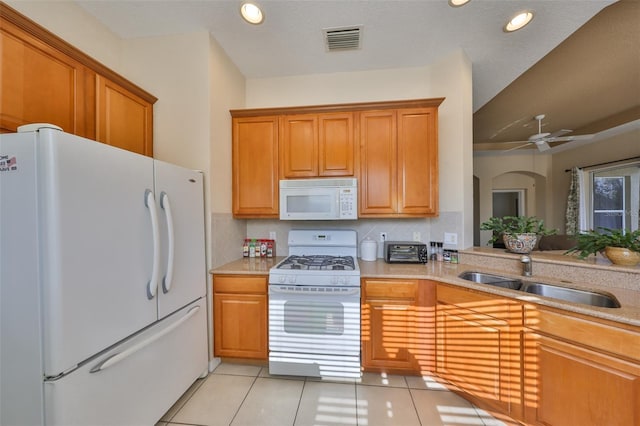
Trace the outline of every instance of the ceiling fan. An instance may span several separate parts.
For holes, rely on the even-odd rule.
[[[584,135],[564,136],[565,135],[572,132],[572,130],[564,129],[552,133],[546,132],[542,132],[542,121],[545,117],[545,114],[535,115],[534,119],[538,121],[538,133],[530,136],[527,141],[522,141],[506,142],[509,143],[520,143],[522,144],[503,152],[508,152],[529,146],[533,144],[537,147],[540,152],[546,151],[551,149],[550,143],[567,142],[577,140],[585,140],[590,139],[595,135],[591,134]]]

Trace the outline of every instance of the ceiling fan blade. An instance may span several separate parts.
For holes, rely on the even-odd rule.
[[[562,129],[551,133],[546,137],[548,138],[555,138],[573,132],[573,130],[566,129]]]
[[[592,138],[595,136],[592,134],[588,135],[579,135],[571,136],[555,137],[551,137],[545,138],[547,142],[564,142],[580,140],[587,140]]]
[[[521,148],[525,147],[531,144],[528,141],[527,143],[517,146],[513,148],[512,148],[502,151],[504,153],[520,149]]]
[[[536,145],[539,151],[542,152],[549,150],[551,148],[547,141],[543,140],[543,141],[536,142]]]

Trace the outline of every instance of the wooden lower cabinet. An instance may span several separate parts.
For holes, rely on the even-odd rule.
[[[473,402],[487,408],[496,410],[516,418],[521,417],[520,344],[520,332],[522,321],[522,307],[515,300],[446,285],[437,284],[437,350],[436,371],[438,375],[451,383]]]
[[[214,321],[214,355],[220,357],[243,358],[262,360],[268,360],[268,327],[267,323],[268,313],[267,288],[268,276],[236,275],[214,275],[213,280],[214,299],[213,303]]]
[[[362,346],[362,366],[365,371],[412,374],[434,371],[434,309],[435,283],[425,280],[375,279],[363,278],[362,283],[361,332]]]
[[[524,334],[524,383],[525,419],[527,423],[539,425],[594,425],[640,425],[640,331],[612,327],[611,325],[538,309],[529,309],[526,314],[526,323],[529,327]]]

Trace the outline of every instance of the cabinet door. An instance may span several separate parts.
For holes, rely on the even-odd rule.
[[[417,215],[422,216],[438,214],[438,179],[437,108],[422,108],[416,109],[398,110],[398,191],[398,213],[405,215]]]
[[[413,346],[415,330],[414,311],[414,300],[390,300],[384,301],[368,300],[363,308],[362,317],[363,315],[362,333],[363,343],[362,348],[364,368],[377,367],[386,371],[399,370],[415,370],[416,363],[411,352],[411,347]]]
[[[235,217],[249,218],[254,217],[264,217],[279,218],[278,145],[278,116],[267,116],[265,117],[239,117],[233,119],[233,144],[232,149],[233,175],[233,213]]]
[[[354,176],[355,171],[354,164],[354,144],[353,113],[335,113],[333,114],[320,114],[318,117],[319,137],[318,162],[318,176]]]
[[[317,115],[311,114],[305,114],[303,115],[288,115],[282,118],[282,136],[280,150],[282,169],[282,178],[313,177],[318,176],[318,122]]]
[[[360,113],[360,179],[359,186],[360,208],[359,215],[364,217],[368,215],[375,216],[395,214],[397,210],[397,141],[396,114],[394,110],[384,110],[382,111],[367,111]]]
[[[640,364],[625,361],[584,348],[554,339],[526,332],[525,377],[529,378],[524,388],[531,390],[527,392],[526,405],[527,422],[533,424],[556,425],[620,425],[638,425],[640,420]]]
[[[92,108],[87,112],[86,105],[91,105],[95,95],[95,73],[71,58],[41,41],[9,22],[2,19],[0,27],[0,92],[0,132],[15,132],[20,125],[39,122],[51,123],[60,126],[66,132],[90,138],[96,137],[93,122]]]
[[[516,417],[521,416],[520,367],[520,332],[515,325],[522,322],[521,307],[515,302],[493,296],[475,293],[438,284],[437,293],[437,373],[459,387],[471,396],[473,402],[480,402]]]
[[[267,295],[214,293],[214,356],[248,358],[266,360],[268,355],[267,330]]]
[[[144,155],[153,157],[153,105],[110,80],[98,75],[96,79],[96,140],[113,146]]]

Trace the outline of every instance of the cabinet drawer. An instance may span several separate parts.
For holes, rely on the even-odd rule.
[[[525,312],[525,326],[531,328],[540,333],[554,336],[574,342],[635,360],[640,360],[640,329],[636,331],[621,328],[606,324],[544,310],[526,307]]]
[[[372,280],[368,279],[364,281],[364,292],[367,299],[375,298],[378,299],[415,299],[417,292],[418,284],[418,280]]]
[[[266,276],[252,276],[248,275],[234,276],[222,276],[214,275],[213,280],[213,288],[215,293],[240,293],[263,294],[267,294],[267,282],[268,280]]]

